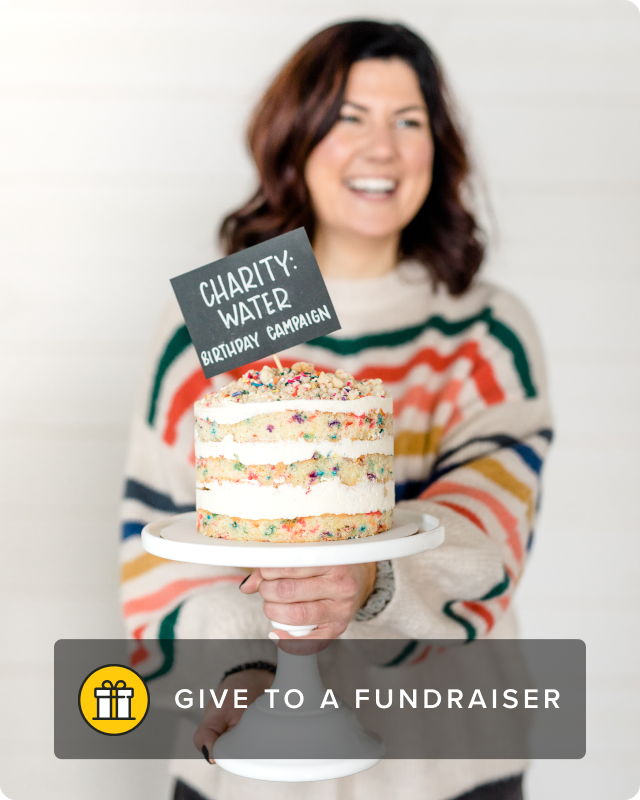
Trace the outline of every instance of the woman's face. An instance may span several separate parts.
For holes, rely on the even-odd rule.
[[[415,72],[402,59],[369,59],[354,63],[349,73],[340,119],[309,155],[304,172],[318,226],[323,232],[372,238],[384,238],[398,234],[410,222],[424,202],[431,184],[434,146],[430,131],[426,107]]]

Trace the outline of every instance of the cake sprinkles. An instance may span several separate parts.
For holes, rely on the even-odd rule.
[[[334,373],[316,372],[313,364],[298,361],[289,368],[277,370],[265,365],[260,371],[249,371],[240,378],[219,391],[206,396],[200,403],[206,405],[214,405],[228,398],[239,403],[250,403],[278,401],[297,397],[311,399],[353,400],[364,397],[385,397],[384,387],[380,379],[358,381],[343,370],[338,370]]]

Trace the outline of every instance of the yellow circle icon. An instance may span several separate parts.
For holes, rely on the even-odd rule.
[[[149,705],[149,691],[143,680],[133,669],[120,665],[108,665],[96,669],[86,677],[80,689],[78,701],[81,715],[90,726],[101,733],[109,735],[121,735],[129,732],[138,726],[146,716]]]

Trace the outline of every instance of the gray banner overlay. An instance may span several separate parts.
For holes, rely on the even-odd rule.
[[[313,681],[314,658],[309,656],[309,642],[288,642],[289,653],[280,654],[278,684],[281,689],[257,699],[251,714],[244,712],[245,734],[225,740],[223,756],[230,758],[362,758],[361,737],[342,738],[325,733],[346,726],[374,733],[376,741],[382,740],[385,758],[421,759],[514,758],[576,759],[584,757],[586,734],[586,648],[582,640],[504,640],[471,642],[412,640],[342,640],[315,643],[320,680]],[[58,758],[203,758],[191,740],[210,702],[221,702],[223,674],[238,665],[260,661],[276,665],[279,651],[270,641],[206,640],[169,640],[134,642],[123,640],[59,640],[55,646],[55,753]],[[89,673],[108,663],[133,667],[144,680],[150,692],[150,706],[144,721],[128,734],[113,736],[94,731],[81,716],[78,700],[80,687]],[[251,671],[236,672],[233,687],[250,688]],[[242,703],[242,694],[228,693],[223,703]]]

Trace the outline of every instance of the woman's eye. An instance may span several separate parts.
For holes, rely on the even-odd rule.
[[[342,121],[353,123],[356,122],[354,123],[360,122],[360,118],[354,115],[348,114],[341,114],[339,118],[341,122]]]
[[[402,128],[405,127],[411,127],[418,128],[422,126],[422,122],[418,120],[414,119],[399,119],[397,122],[397,126]]]

